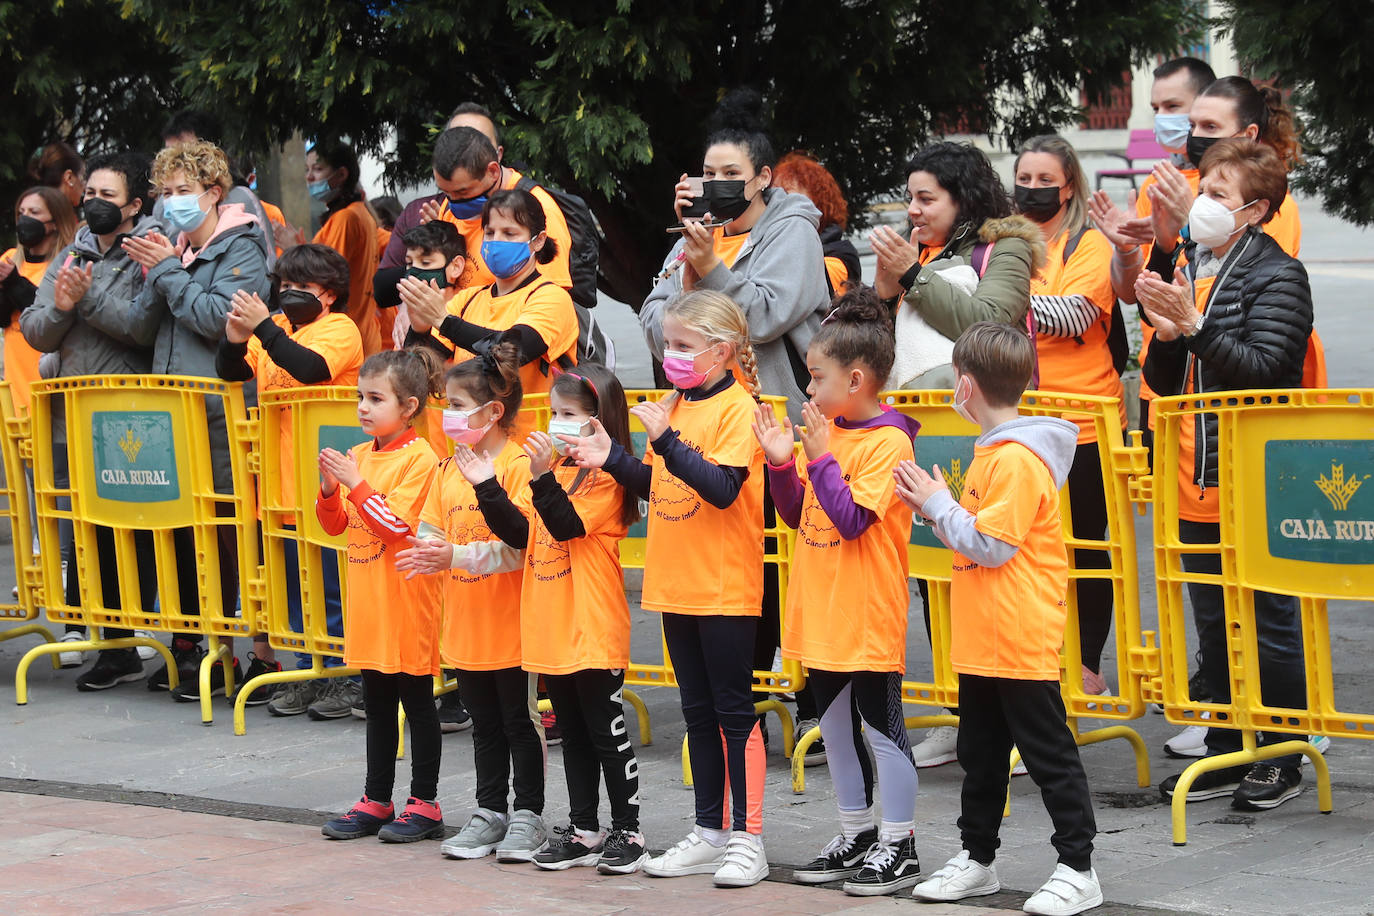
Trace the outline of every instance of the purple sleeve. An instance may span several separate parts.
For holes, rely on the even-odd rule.
[[[854,501],[848,484],[844,481],[838,464],[831,454],[827,454],[808,465],[808,476],[816,494],[817,500],[842,537],[847,540],[857,539],[878,519],[871,509],[857,505]]]
[[[416,199],[407,205],[397,219],[392,231],[386,248],[382,254],[378,268],[404,268],[405,260],[405,247],[402,236],[420,223],[420,210],[428,200],[432,199],[433,195]]]
[[[795,529],[799,526],[805,489],[796,471],[795,458],[782,467],[775,467],[770,464],[766,465],[770,494],[778,514],[789,527]]]

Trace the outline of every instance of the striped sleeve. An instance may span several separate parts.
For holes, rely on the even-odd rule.
[[[365,524],[376,536],[389,543],[401,542],[415,533],[410,524],[394,512],[388,504],[384,495],[374,490],[366,481],[361,481],[357,487],[349,492],[348,499],[353,502]]]
[[[1102,313],[1097,305],[1081,294],[1055,296],[1051,295],[1031,295],[1031,306],[1034,316],[1036,333],[1052,337],[1074,338],[1085,332]]]

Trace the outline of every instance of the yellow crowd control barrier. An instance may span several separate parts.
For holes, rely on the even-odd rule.
[[[201,378],[157,376],[86,376],[42,381],[34,385],[31,412],[31,458],[34,469],[44,604],[51,619],[77,622],[92,628],[85,642],[34,647],[21,659],[16,676],[16,701],[27,703],[26,671],[36,656],[66,650],[84,651],[152,645],[166,660],[170,687],[177,687],[176,667],[165,644],[147,637],[104,638],[94,629],[107,627],[206,634],[211,644],[199,671],[202,720],[212,721],[209,685],[212,664],[223,661],[226,694],[234,693],[230,637],[255,634],[257,609],[249,594],[243,595],[241,618],[231,602],[222,601],[223,585],[251,580],[258,566],[255,502],[247,468],[251,431],[245,416],[242,387]],[[69,605],[62,589],[59,524],[72,524],[80,602]],[[233,492],[215,492],[212,435],[227,452]],[[54,419],[65,417],[67,482],[62,482],[54,442]]]
[[[44,625],[32,622],[38,618],[40,606],[37,596],[41,585],[41,576],[37,558],[33,551],[34,529],[26,473],[27,467],[20,454],[21,443],[28,437],[28,418],[17,414],[10,383],[0,381],[0,455],[3,459],[4,480],[0,490],[0,500],[3,504],[3,516],[9,523],[16,581],[14,600],[5,600],[0,595],[0,622],[15,622],[19,623],[0,632],[0,641],[31,635],[38,635],[47,643],[56,642],[52,634]],[[60,667],[59,656],[53,653],[51,660],[55,669]]]
[[[1171,803],[1174,845],[1186,844],[1186,793],[1203,772],[1301,753],[1311,761],[1317,782],[1319,811],[1332,811],[1330,776],[1323,756],[1305,739],[1309,735],[1374,739],[1374,715],[1337,710],[1333,689],[1327,600],[1368,599],[1374,594],[1374,488],[1369,471],[1374,465],[1374,390],[1244,391],[1157,399],[1155,474],[1141,494],[1153,500],[1155,560],[1159,604],[1161,697],[1168,720],[1178,724],[1199,724],[1207,712],[1207,726],[1240,730],[1243,750],[1201,759],[1183,771]],[[1306,708],[1294,710],[1266,705],[1262,696],[1254,601],[1257,591],[1298,597],[1306,675]],[[1191,582],[1219,586],[1223,592],[1231,702],[1194,702],[1188,691],[1189,661],[1183,587]],[[1180,455],[1199,415],[1215,416],[1218,454],[1219,541],[1214,544],[1183,544],[1180,538]],[[1187,554],[1219,557],[1221,575],[1186,572],[1182,559]],[[1293,740],[1259,747],[1257,732],[1293,734]]]

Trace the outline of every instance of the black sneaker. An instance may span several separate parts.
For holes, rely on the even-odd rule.
[[[378,839],[383,842],[394,843],[407,843],[430,839],[442,839],[444,834],[444,824],[440,808],[435,801],[425,801],[410,796],[403,812],[391,822],[381,827],[378,832]]]
[[[455,690],[441,696],[439,700],[438,717],[442,733],[454,733],[470,728],[472,724],[471,716],[463,706],[459,695]]]
[[[836,836],[821,852],[818,857],[794,870],[794,877],[797,882],[805,884],[819,884],[831,881],[850,878],[859,872],[867,855],[878,842],[878,832],[876,827],[871,827],[851,840],[847,840],[843,835]]]
[[[346,813],[330,820],[323,825],[322,834],[330,839],[348,840],[376,834],[386,825],[392,822],[395,818],[394,808],[390,800],[384,804],[370,799],[365,796]]]
[[[1298,766],[1278,766],[1262,762],[1253,765],[1233,794],[1232,808],[1244,810],[1266,810],[1274,808],[1295,797],[1302,792],[1302,775]]]
[[[604,831],[582,832],[570,824],[565,827],[555,827],[547,845],[542,851],[535,853],[531,861],[539,868],[547,870],[564,870],[572,867],[598,865],[606,837]]]
[[[1193,782],[1187,794],[1187,803],[1202,801],[1233,795],[1249,771],[1249,767],[1243,765],[1203,773]],[[1166,799],[1172,799],[1181,774],[1175,774],[1165,779],[1159,786],[1160,795]]]
[[[596,862],[597,871],[603,874],[629,874],[637,871],[648,857],[642,833],[625,830],[612,830],[605,840],[600,857]]]
[[[269,673],[280,672],[282,668],[281,663],[276,661],[269,663],[259,658],[254,653],[248,652],[249,664],[244,676],[244,684],[261,675]],[[270,701],[275,690],[275,685],[267,684],[253,689],[245,702],[245,706],[257,706],[266,704]]]
[[[182,636],[174,636],[171,645],[171,653],[176,666],[180,682],[184,684],[198,678],[199,664],[205,653],[200,644]],[[169,686],[167,669],[165,664],[147,679],[148,690],[167,690]]]
[[[920,867],[913,833],[894,844],[877,843],[870,850],[861,869],[841,886],[845,893],[856,896],[872,896],[889,894],[901,889],[914,886],[920,879]]]
[[[173,698],[178,702],[194,702],[200,699],[199,669],[194,676],[182,679],[177,688],[172,691]],[[210,696],[216,696],[225,694],[225,681],[223,664],[222,660],[211,665],[210,684]],[[233,659],[234,680],[238,684],[243,684],[243,677],[240,663],[237,658]]]
[[[350,712],[351,716],[358,719],[366,720],[365,689],[359,692],[351,707]]]
[[[105,649],[99,651],[96,660],[91,667],[76,678],[76,686],[79,691],[87,692],[108,689],[122,683],[137,681],[143,677],[143,664],[139,657],[136,649]]]

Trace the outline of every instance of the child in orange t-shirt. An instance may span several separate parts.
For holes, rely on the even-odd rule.
[[[321,485],[315,511],[324,530],[334,536],[348,531],[348,551],[345,665],[361,669],[365,688],[368,762],[364,796],[350,811],[325,823],[322,833],[333,839],[356,839],[373,833],[386,842],[409,842],[443,836],[444,824],[436,799],[440,760],[440,729],[433,697],[433,677],[439,673],[439,584],[435,579],[402,577],[394,567],[397,552],[417,530],[421,510],[435,476],[437,456],[409,425],[433,389],[428,360],[407,351],[384,351],[369,358],[358,373],[359,417],[363,431],[375,437],[344,454],[328,447],[319,454]],[[391,800],[398,738],[397,704],[403,706],[410,723],[412,763],[411,791],[404,812],[396,817]]]
[[[407,571],[432,573],[446,571],[441,654],[446,665],[454,670],[460,693],[472,718],[477,810],[441,850],[447,857],[473,859],[495,852],[499,862],[524,862],[544,847],[548,836],[543,822],[545,754],[535,696],[535,677],[521,669],[521,552],[527,530],[530,459],[510,436],[523,398],[519,375],[520,351],[513,340],[503,340],[482,355],[462,361],[448,371],[445,382],[448,405],[443,417],[444,432],[456,443],[454,455],[441,463],[436,482],[421,516],[423,531],[398,558]],[[520,538],[502,538],[512,527],[520,529]],[[514,784],[514,814],[507,804]],[[520,545],[512,552],[501,540]]]
[[[1096,829],[1089,790],[1074,737],[1068,726],[1059,686],[1060,656],[1067,613],[1068,566],[1058,497],[1075,452],[1078,428],[1066,419],[1018,416],[1018,404],[1034,366],[1034,349],[1024,332],[1003,324],[982,321],[969,327],[955,344],[952,362],[958,378],[953,408],[981,428],[959,502],[955,502],[938,467],[929,475],[911,461],[899,465],[897,492],[902,501],[928,519],[938,537],[954,551],[951,590],[951,664],[959,674],[958,760],[965,771],[959,820],[964,850],[912,891],[919,900],[950,901],[997,892],[1001,888],[993,866],[1009,777],[1011,748],[1016,745],[1041,793],[1055,829],[1052,841],[1060,857],[1055,873],[1023,906],[1027,913],[1074,914],[1101,904],[1103,895],[1090,861]]]
[[[571,439],[569,454],[581,467],[603,468],[633,495],[650,501],[642,608],[661,612],[664,638],[680,690],[693,773],[696,810],[696,828],[663,855],[644,863],[644,872],[657,878],[710,873],[719,886],[750,886],[764,879],[769,871],[762,842],[762,802],[766,760],[752,698],[752,656],[763,591],[763,455],[752,433],[758,387],[756,364],[745,317],[733,300],[721,293],[699,290],[680,297],[664,310],[665,372],[678,391],[661,401],[638,404],[631,410],[647,430],[651,447],[643,463],[599,427],[589,436]],[[743,385],[735,379],[731,364],[743,371]]]
[[[818,884],[843,878],[846,893],[863,896],[885,894],[913,885],[921,878],[913,831],[918,778],[900,708],[909,600],[907,550],[913,514],[896,498],[894,472],[900,461],[911,461],[918,422],[881,405],[877,395],[892,369],[895,346],[890,319],[871,287],[859,287],[842,295],[811,341],[806,360],[811,375],[801,440],[808,462],[803,470],[796,466],[790,420],[780,425],[769,406],[760,406],[754,431],[767,457],[770,489],[781,518],[798,532],[782,635],[782,654],[804,663],[815,698],[840,815],[841,832],[813,861],[793,871],[801,883]],[[874,826],[874,776],[860,730],[866,728],[882,793],[882,829]]]

